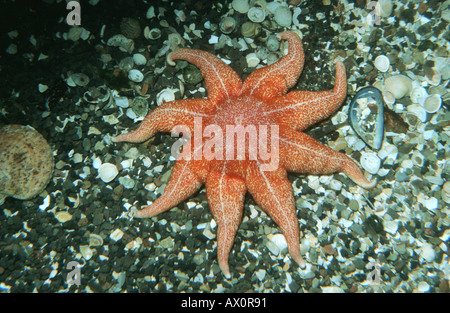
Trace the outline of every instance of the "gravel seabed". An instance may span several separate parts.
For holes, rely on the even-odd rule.
[[[370,11],[357,1],[343,1],[337,6],[299,1],[298,24],[289,28],[300,30],[305,50],[305,68],[294,90],[322,90],[332,88],[334,80],[333,59],[341,58],[346,65],[349,87],[347,100],[333,117],[315,126],[308,133],[320,141],[345,152],[358,162],[364,153],[378,153],[358,141],[347,120],[348,104],[358,88],[374,84],[393,74],[402,74],[419,83],[430,94],[438,94],[442,100],[441,108],[421,122],[408,94],[386,108],[384,147],[397,147],[381,160],[381,169],[373,176],[379,183],[369,192],[356,186],[344,175],[291,175],[302,234],[302,251],[309,266],[302,271],[277,241],[278,228],[256,205],[249,195],[246,200],[243,219],[230,257],[231,279],[227,280],[221,273],[216,260],[216,227],[209,210],[204,190],[171,210],[151,219],[133,220],[129,213],[133,206],[139,207],[153,201],[162,193],[174,162],[170,157],[170,149],[176,139],[167,134],[159,134],[144,144],[111,143],[110,136],[136,128],[138,122],[128,116],[122,107],[87,102],[82,98],[86,91],[104,85],[131,100],[138,96],[135,86],[118,67],[121,60],[138,52],[147,57],[148,64],[137,68],[147,74],[149,110],[156,108],[157,94],[165,88],[179,89],[180,78],[196,73],[196,68],[166,65],[164,50],[171,34],[178,32],[184,39],[180,46],[206,50],[231,61],[230,66],[244,78],[255,69],[247,66],[246,55],[252,52],[265,53],[263,37],[283,31],[282,27],[265,28],[245,50],[240,51],[240,25],[248,20],[247,15],[231,11],[231,1],[212,1],[208,4],[197,1],[119,1],[113,6],[102,0],[95,5],[83,4],[81,26],[90,32],[89,38],[73,41],[65,38],[70,28],[65,21],[67,10],[64,2],[34,1],[27,7],[8,0],[0,18],[2,29],[0,68],[0,124],[30,124],[46,138],[54,151],[55,173],[46,190],[35,198],[25,201],[8,198],[0,208],[0,292],[398,292],[448,292],[450,275],[449,254],[450,216],[443,189],[450,176],[449,146],[450,134],[449,91],[449,1],[393,1],[394,11],[377,25],[365,26],[363,17]],[[132,54],[106,44],[108,38],[120,33],[120,23],[123,17],[137,18],[142,29]],[[218,25],[223,14],[234,17],[238,26],[228,37],[230,44],[222,47],[208,43],[212,35],[221,36]],[[96,166],[100,162],[118,165],[119,175],[108,184],[99,179]],[[206,96],[203,81],[185,82],[183,97],[190,98]],[[72,73],[85,73],[89,78],[89,85],[70,87],[65,80]],[[380,55],[388,56],[392,65],[387,73],[377,71],[373,61]],[[143,38],[144,26],[161,29],[161,38],[154,40]],[[73,261],[80,265],[81,284],[69,284]],[[430,80],[430,68],[442,76],[438,84]],[[146,13],[154,5],[156,16],[147,20]],[[43,93],[38,90],[39,83],[49,87]],[[17,53],[9,54],[12,43],[17,47]],[[438,68],[441,59],[447,61],[447,67]],[[179,10],[185,13],[186,19],[177,16]],[[201,39],[193,32],[201,29]],[[181,98],[177,89],[174,97]],[[58,215],[62,210],[70,214]]]

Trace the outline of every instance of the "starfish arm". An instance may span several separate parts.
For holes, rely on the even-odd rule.
[[[219,58],[208,52],[199,50],[182,48],[173,52],[169,55],[167,60],[169,64],[174,65],[174,60],[185,60],[193,64],[199,68],[205,81],[206,88],[208,92],[208,97],[211,101],[211,103],[216,104],[221,98],[237,95],[242,87],[242,80],[236,72]]]
[[[264,99],[268,99],[275,96],[279,96],[285,94],[289,88],[292,88],[296,83],[302,71],[304,62],[304,55],[302,43],[300,37],[296,34],[292,32],[282,32],[277,38],[287,40],[289,44],[288,54],[272,65],[258,69],[251,73],[245,80],[242,89],[241,94],[252,95]]]
[[[357,184],[362,187],[367,189],[375,187],[376,181],[368,181],[357,164],[345,154],[335,151],[323,145],[311,137],[303,133],[294,131],[290,129],[280,130],[279,146],[280,150],[280,165],[288,171],[299,173],[324,174],[330,174],[336,172],[343,172]]]
[[[274,98],[269,101],[271,105],[264,114],[269,115],[273,114],[277,115],[278,121],[281,125],[288,125],[293,129],[301,131],[322,120],[329,116],[337,110],[346,97],[347,86],[345,68],[341,61],[336,64],[336,78],[333,90],[312,92],[308,91],[293,91],[284,96]]]
[[[206,193],[212,214],[218,225],[217,238],[218,260],[220,268],[227,279],[231,278],[228,262],[229,255],[242,217],[243,207],[245,197],[246,189],[244,181],[238,178],[233,178],[223,173],[213,171],[208,174],[205,184],[206,188]]]
[[[128,133],[122,134],[112,138],[112,142],[120,142],[124,141],[131,142],[142,142],[152,137],[158,132],[171,132],[175,126],[180,125],[187,126],[191,132],[192,131],[195,117],[205,117],[209,116],[208,113],[200,113],[202,112],[206,112],[210,102],[206,99],[184,99],[165,103],[158,107],[147,115],[136,130]]]
[[[282,232],[286,239],[290,255],[302,268],[305,264],[300,252],[299,237],[299,226],[295,210],[295,206],[292,185],[287,178],[286,171],[280,169],[273,171],[261,171],[259,166],[249,166],[247,171],[246,182],[249,193],[252,195],[255,201],[275,222]]]
[[[149,206],[139,211],[135,212],[135,217],[141,218],[152,217],[160,213],[168,210],[177,205],[191,196],[200,189],[201,186],[205,181],[208,169],[204,161],[200,160],[193,160],[191,154],[191,160],[185,160],[180,158],[176,161],[172,171],[171,176],[162,195]]]

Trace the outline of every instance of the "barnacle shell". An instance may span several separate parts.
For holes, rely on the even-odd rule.
[[[5,198],[9,196],[18,199],[24,200],[33,198],[45,188],[51,179],[53,172],[54,161],[52,151],[48,143],[42,135],[33,128],[29,126],[17,125],[12,124],[4,126],[0,130],[0,206]]]
[[[161,30],[158,28],[153,28],[151,29],[147,26],[144,30],[144,37],[151,40],[155,40],[160,38],[161,36]]]
[[[135,97],[131,103],[131,108],[136,115],[140,117],[144,117],[147,115],[148,111],[148,102],[146,98],[142,97]]]

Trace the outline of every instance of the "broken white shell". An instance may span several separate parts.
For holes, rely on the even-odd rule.
[[[248,67],[256,67],[259,63],[260,61],[256,54],[257,53],[249,53],[246,57],[246,59]]]
[[[178,91],[178,90],[170,88],[166,88],[164,89],[158,93],[156,97],[157,103],[158,106],[165,102],[175,101],[175,92]]]

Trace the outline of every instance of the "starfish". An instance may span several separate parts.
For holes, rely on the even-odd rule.
[[[143,142],[159,132],[173,132],[179,134],[180,125],[186,141],[175,163],[164,193],[150,205],[143,209],[135,212],[135,216],[141,218],[154,216],[172,208],[196,193],[204,183],[210,209],[217,224],[217,252],[219,266],[227,279],[231,277],[228,261],[230,252],[242,218],[245,195],[248,191],[257,204],[278,226],[285,237],[290,255],[302,267],[306,266],[300,252],[300,232],[295,207],[293,188],[287,177],[287,172],[318,174],[330,174],[336,172],[343,172],[362,188],[372,188],[376,182],[367,180],[357,164],[350,158],[323,145],[302,131],[333,113],[345,99],[347,86],[345,68],[341,62],[335,63],[336,75],[334,89],[326,91],[287,91],[295,85],[302,71],[304,60],[303,45],[297,34],[287,31],[278,35],[279,40],[288,40],[288,53],[272,65],[257,69],[242,81],[236,72],[219,58],[205,51],[182,48],[171,53],[166,60],[173,66],[176,60],[185,60],[200,68],[207,90],[207,98],[183,99],[164,103],[148,114],[136,130],[112,138],[114,142]]]

